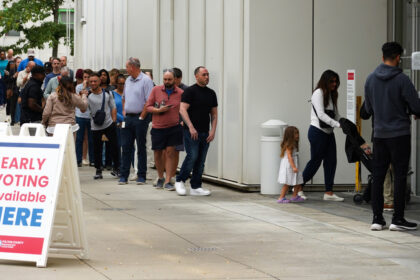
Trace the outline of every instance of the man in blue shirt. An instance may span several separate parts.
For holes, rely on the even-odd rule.
[[[42,66],[44,66],[42,61],[36,58],[35,57],[35,53],[34,49],[28,49],[28,54],[27,52],[28,58],[25,59],[21,61],[20,65],[19,63],[18,72],[19,72],[25,69],[29,61],[34,61],[37,65]]]
[[[56,58],[53,58],[52,61],[52,65],[53,71],[47,75],[46,76],[45,78],[43,87],[44,89],[45,90],[50,80],[51,79],[60,75],[61,66],[60,59]]]
[[[119,184],[127,184],[132,158],[132,153],[134,142],[136,139],[137,147],[138,167],[137,180],[137,184],[144,184],[146,180],[147,165],[146,142],[146,136],[150,119],[144,107],[153,87],[153,82],[148,76],[141,72],[139,59],[130,57],[126,64],[126,69],[129,76],[126,81],[123,96],[123,112],[125,115],[125,126],[121,129],[122,149],[121,178],[120,176]]]

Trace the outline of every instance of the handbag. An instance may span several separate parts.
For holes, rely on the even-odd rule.
[[[101,108],[100,110],[96,111],[95,115],[93,116],[93,120],[95,124],[99,126],[103,125],[103,124],[105,120],[106,114],[104,109],[105,105],[105,95],[106,93],[103,89],[103,98]]]
[[[319,118],[315,108],[312,103],[312,106],[317,117],[319,121],[320,127],[323,128],[333,128],[330,125],[324,122],[320,119]],[[325,109],[325,114],[327,114],[331,119],[335,119],[335,114],[334,110],[329,110]]]

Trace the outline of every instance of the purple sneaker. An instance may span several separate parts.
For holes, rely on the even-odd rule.
[[[285,198],[284,198],[280,200],[277,200],[277,203],[282,203],[280,204],[286,203],[290,203],[290,200]]]
[[[297,195],[297,196],[293,198],[293,197],[289,200],[294,203],[304,202],[304,199],[301,197]]]

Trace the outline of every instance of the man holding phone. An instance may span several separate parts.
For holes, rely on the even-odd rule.
[[[172,69],[165,69],[163,75],[163,80],[164,84],[153,88],[146,105],[147,112],[152,113],[152,128],[151,132],[152,144],[152,149],[154,153],[155,164],[158,172],[159,177],[155,188],[163,188],[172,191],[176,188],[170,183],[170,179],[175,175],[177,164],[177,160],[175,147],[183,143],[183,138],[182,129],[179,123],[179,114],[181,98],[183,90],[175,86],[175,77]],[[166,176],[164,179],[164,172],[166,169]]]

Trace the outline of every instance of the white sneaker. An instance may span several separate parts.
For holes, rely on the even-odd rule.
[[[372,231],[380,231],[384,229],[385,227],[384,225],[377,223],[373,223],[370,228]]]
[[[138,178],[137,174],[133,174],[129,177],[129,181],[136,181]]]
[[[303,191],[300,191],[296,194],[301,197],[305,200],[307,200],[308,199],[304,193]]]
[[[193,196],[207,196],[211,194],[211,192],[209,190],[201,188],[196,188],[198,189],[191,189],[190,191],[190,195]]]
[[[325,193],[324,192],[323,200],[330,201],[335,201],[340,202],[344,201],[344,198],[340,197],[335,194],[330,195]]]
[[[88,166],[89,164],[89,160],[85,159],[82,160],[82,165],[84,166]]]
[[[181,196],[185,196],[186,194],[186,189],[184,184],[181,180],[181,182],[176,182],[175,185],[176,192]]]

